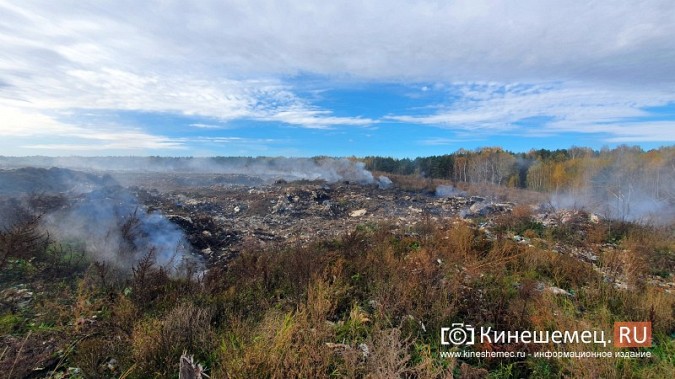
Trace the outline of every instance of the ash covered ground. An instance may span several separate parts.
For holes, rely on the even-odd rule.
[[[484,214],[500,211],[508,211],[513,204],[509,203],[491,204],[481,197],[467,196],[438,197],[433,193],[419,193],[403,191],[394,186],[385,189],[373,184],[362,184],[345,181],[330,183],[319,181],[278,182],[270,184],[247,185],[223,183],[202,186],[189,184],[175,187],[167,191],[166,182],[175,180],[186,182],[189,177],[174,178],[165,176],[160,178],[134,176],[133,180],[120,178],[121,183],[132,184],[130,191],[136,195],[140,201],[150,209],[159,211],[185,231],[192,245],[211,262],[226,259],[244,248],[257,247],[266,247],[272,244],[305,243],[313,240],[334,238],[358,227],[381,222],[391,223],[403,230],[411,229],[425,218],[440,223],[473,209]],[[241,177],[235,178],[232,182],[242,182]]]

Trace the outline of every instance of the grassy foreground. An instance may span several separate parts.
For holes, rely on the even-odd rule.
[[[459,220],[440,224],[423,215],[416,226],[404,231],[386,223],[362,225],[337,240],[317,241],[310,246],[288,246],[268,251],[249,249],[232,260],[226,268],[212,268],[201,277],[189,270],[173,276],[153,264],[151,253],[128,273],[88,260],[75,242],[44,241],[30,245],[31,257],[11,254],[9,232],[3,232],[3,249],[7,258],[1,273],[2,287],[0,371],[11,377],[131,378],[178,377],[178,358],[185,350],[206,367],[211,378],[366,377],[370,378],[531,377],[675,377],[675,295],[659,284],[671,282],[675,265],[673,229],[604,221],[590,223],[585,214],[551,227],[536,222],[526,208],[516,208],[513,213],[484,223]],[[610,336],[614,321],[652,321],[654,341],[650,358],[626,359],[467,358],[442,358],[441,351],[457,351],[458,347],[440,346],[440,328],[459,322],[502,330],[603,330]],[[618,350],[612,347],[556,345],[550,344],[482,344],[462,349],[480,351],[551,351]],[[579,259],[574,252],[585,251],[596,257],[595,264]]]

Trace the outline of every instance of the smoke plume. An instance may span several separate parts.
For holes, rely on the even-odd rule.
[[[620,148],[612,152],[608,159],[608,163],[598,167],[585,167],[584,185],[551,195],[551,203],[557,208],[582,208],[607,218],[629,221],[662,224],[669,224],[675,222],[675,156],[666,157],[665,162],[654,164],[648,161],[639,159],[639,152],[629,148]]]
[[[0,198],[2,202],[0,209],[0,226],[6,229],[14,222],[29,214],[40,215],[41,225],[52,239],[62,242],[72,242],[78,245],[83,245],[92,260],[104,261],[122,269],[128,269],[146,255],[152,254],[156,264],[165,267],[171,272],[183,264],[200,265],[182,231],[159,213],[148,212],[131,193],[116,184],[112,178],[57,168],[44,169],[34,168],[23,168],[11,170],[0,170]]]
[[[182,264],[190,262],[198,263],[195,256],[191,254],[191,248],[181,229],[158,213],[147,211],[129,192],[118,186],[96,189],[76,200],[71,206],[46,215],[45,220],[45,228],[58,240],[67,240],[84,241],[86,251],[96,260],[108,262],[122,269],[128,269],[147,254],[152,253],[155,263],[172,271]]]
[[[0,167],[15,168],[28,166],[45,168],[54,167],[59,167],[85,171],[112,172],[185,173],[233,174],[249,175],[271,181],[282,179],[289,181],[300,180],[323,180],[328,182],[347,181],[363,184],[376,184],[381,185],[365,167],[364,163],[342,158],[292,158],[278,157],[274,158],[260,157],[256,158],[236,157],[206,157],[202,158],[180,157],[176,158],[162,157],[0,157]]]
[[[450,185],[440,185],[436,187],[435,193],[437,197],[444,197],[461,196],[465,196],[466,194],[465,192],[457,189],[454,186]]]

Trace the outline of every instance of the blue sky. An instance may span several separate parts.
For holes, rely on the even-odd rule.
[[[675,143],[675,3],[671,1],[645,1],[638,3],[581,2],[524,0],[515,4],[509,1],[334,1],[329,5],[305,1],[147,1],[85,2],[70,0],[57,2],[28,0],[19,2],[0,0],[0,155],[116,155],[355,156],[375,155],[410,157],[441,154],[484,146],[501,146],[512,151],[588,146],[639,145],[647,149]]]

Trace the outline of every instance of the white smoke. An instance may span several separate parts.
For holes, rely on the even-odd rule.
[[[381,189],[386,189],[390,188],[393,184],[393,182],[386,176],[380,176],[378,179],[378,187]]]
[[[86,251],[93,259],[106,262],[123,269],[130,268],[147,254],[152,253],[156,264],[166,268],[171,272],[188,261],[199,264],[190,246],[181,230],[159,213],[149,212],[128,192],[120,187],[105,187],[91,192],[81,197],[71,206],[46,215],[44,219],[45,226],[51,235],[58,240],[74,240],[84,243]]]
[[[6,197],[0,210],[0,224],[6,228],[15,220],[26,215],[40,216],[41,225],[53,240],[82,245],[93,260],[104,261],[123,269],[130,268],[148,253],[152,253],[155,263],[172,271],[183,264],[191,263],[199,264],[181,229],[158,213],[148,212],[130,192],[121,187],[109,176],[101,176],[58,168],[22,168],[9,170],[0,170],[0,198]]]
[[[599,191],[589,187],[576,191],[555,193],[551,195],[550,202],[557,209],[580,209],[600,215],[605,218],[625,221],[667,224],[675,221],[675,207],[671,201],[656,198],[652,194],[642,191],[632,191],[630,195],[618,192],[611,192]]]
[[[282,179],[290,181],[299,180],[323,180],[330,183],[341,181],[348,181],[361,184],[378,184],[370,171],[366,170],[364,163],[344,158],[293,158],[277,157],[273,158],[263,157],[252,158],[240,157],[215,157],[201,158],[181,157],[177,158],[163,157],[0,157],[0,167],[12,168],[29,166],[46,168],[53,167],[59,167],[87,171],[120,172],[176,173],[236,174],[246,175],[272,181],[278,179]]]
[[[436,187],[435,193],[437,197],[444,197],[461,196],[465,196],[466,194],[465,192],[457,189],[454,186],[450,185],[440,185]]]
[[[552,194],[550,203],[557,208],[581,208],[607,218],[629,221],[662,224],[675,223],[675,156],[666,156],[665,163],[659,166],[655,165],[645,165],[640,158],[640,153],[634,149],[624,148],[612,152],[609,163],[599,168],[589,167],[587,171],[583,186],[566,191]]]

